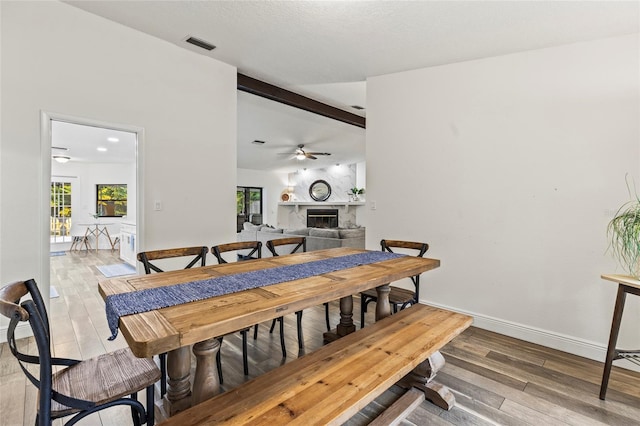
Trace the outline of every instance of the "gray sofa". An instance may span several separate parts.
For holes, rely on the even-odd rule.
[[[334,228],[330,229],[322,228],[305,228],[293,230],[289,230],[274,228],[264,225],[258,226],[245,222],[243,229],[238,235],[238,241],[261,241],[263,244],[262,256],[267,257],[271,256],[265,245],[268,240],[283,238],[305,236],[306,240],[307,251],[319,250],[332,248],[343,247],[365,248],[365,228],[352,228],[348,229]]]

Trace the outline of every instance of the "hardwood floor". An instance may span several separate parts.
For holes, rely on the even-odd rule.
[[[402,424],[407,425],[603,425],[640,425],[640,374],[614,367],[606,401],[599,400],[598,395],[603,364],[590,360],[472,327],[445,347],[442,352],[447,363],[435,380],[454,390],[457,404],[451,411],[445,411],[427,402],[421,404]],[[51,300],[50,311],[53,349],[56,356],[87,358],[127,345],[120,335],[113,343],[107,340],[109,333],[104,312],[104,305],[97,292],[97,282],[105,278],[95,266],[122,262],[107,249],[97,252],[74,252],[51,257],[52,283],[60,296]],[[288,358],[282,361],[278,331],[269,334],[269,323],[260,324],[257,340],[249,339],[250,378],[242,375],[242,354],[240,333],[225,338],[221,349],[224,377],[223,389],[228,390],[259,374],[299,357],[294,314],[284,318]],[[21,371],[6,344],[0,345],[0,426],[30,425],[34,423],[37,392]],[[310,351],[322,346],[322,333],[325,329],[323,305],[303,311],[305,350]],[[401,391],[394,387],[353,417],[347,424],[353,426],[365,425],[399,396]],[[82,420],[79,425],[118,425],[131,424],[128,409],[114,408]],[[338,303],[331,303],[332,325],[338,322]],[[21,339],[20,347],[32,349],[33,339]],[[354,298],[354,312],[359,313],[359,298]],[[373,322],[373,313],[368,313],[367,323]]]

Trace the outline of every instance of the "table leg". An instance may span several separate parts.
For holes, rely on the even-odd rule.
[[[106,235],[110,245],[111,245],[112,250],[113,252],[113,248],[114,244],[112,240],[108,231],[108,227],[106,226],[104,226],[103,229],[103,233]]]
[[[167,365],[168,383],[167,393],[161,402],[166,413],[170,416],[191,406],[191,387],[189,378],[191,361],[190,356],[190,348],[187,346],[169,352],[167,358]]]
[[[340,299],[340,322],[337,327],[336,331],[338,338],[342,337],[355,331],[355,325],[353,322],[353,297],[350,295]]]
[[[220,343],[218,339],[212,338],[195,344],[193,347],[193,352],[196,357],[196,367],[193,386],[192,406],[212,397],[220,392],[220,387],[219,378],[216,361],[216,355],[220,348]]]
[[[377,297],[375,317],[376,321],[391,315],[391,307],[389,299],[390,288],[389,284],[385,284],[376,288],[377,293]]]
[[[95,252],[98,253],[99,245],[99,229],[97,224],[95,227],[95,231],[93,231],[91,232],[95,235],[96,241],[96,247]]]
[[[355,331],[356,328],[353,322],[353,298],[351,295],[340,299],[340,321],[335,331],[330,331],[323,333],[324,342],[328,343]],[[378,299],[376,306],[376,320],[383,318],[391,314],[391,308],[389,300],[390,285],[387,284],[377,287]]]
[[[606,395],[609,379],[612,367],[612,363],[616,356],[616,346],[626,297],[626,292],[623,285],[619,284],[613,317],[610,335],[607,352],[599,396],[601,400],[604,400]]]

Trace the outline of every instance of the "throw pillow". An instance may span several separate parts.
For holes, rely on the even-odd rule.
[[[245,230],[256,231],[260,229],[260,226],[254,225],[250,222],[244,222],[243,225],[243,229]]]
[[[261,230],[261,232],[268,233],[283,233],[283,229],[264,227]]]
[[[293,235],[308,236],[309,234],[310,229],[308,228],[303,228],[301,229],[296,229],[286,230],[282,233]]]

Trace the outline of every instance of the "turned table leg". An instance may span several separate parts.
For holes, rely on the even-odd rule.
[[[353,297],[350,295],[340,299],[340,321],[335,330],[323,333],[324,342],[328,343],[346,335],[354,332],[356,329],[353,319]],[[381,286],[377,287],[378,297],[378,301],[376,304],[376,320],[383,318],[391,314],[391,309],[389,301],[390,286],[387,284]]]
[[[188,346],[170,351],[167,355],[167,371],[168,377],[167,386],[167,393],[161,402],[163,412],[170,416],[191,406],[190,368],[190,348]]]
[[[212,397],[220,392],[220,386],[216,359],[217,353],[220,348],[220,344],[219,340],[215,338],[211,338],[201,342],[197,343],[193,346],[193,352],[196,357],[196,367],[193,386],[192,404],[194,405]]]
[[[340,321],[338,325],[336,330],[338,337],[342,337],[355,331],[355,325],[353,322],[353,298],[350,294],[350,296],[344,297],[340,299]]]
[[[391,315],[391,307],[389,299],[390,288],[389,284],[385,284],[376,288],[377,294],[377,298],[375,316],[376,321]]]

